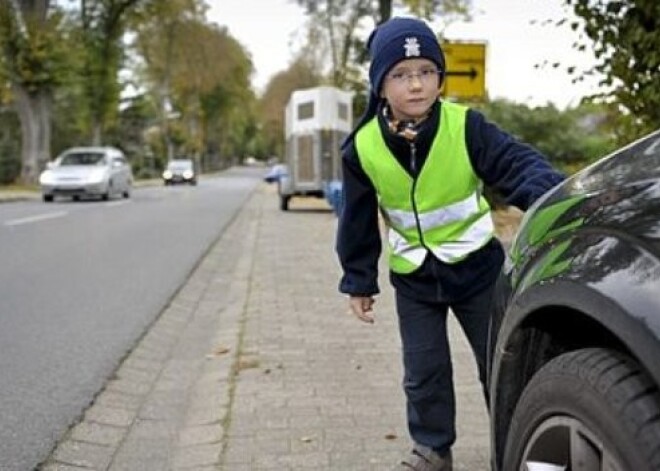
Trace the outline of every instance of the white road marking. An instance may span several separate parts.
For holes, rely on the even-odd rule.
[[[69,212],[59,211],[61,212],[46,213],[23,218],[17,219],[9,220],[4,223],[5,226],[14,226],[47,220],[61,217],[66,216]]]

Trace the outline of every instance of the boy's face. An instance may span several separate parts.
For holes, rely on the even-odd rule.
[[[394,118],[401,120],[414,120],[422,118],[426,115],[429,109],[438,98],[440,82],[439,71],[434,62],[423,58],[400,60],[386,75],[382,85],[381,96],[388,101]]]

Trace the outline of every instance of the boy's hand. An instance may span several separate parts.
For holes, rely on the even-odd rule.
[[[355,315],[362,321],[368,323],[374,323],[373,307],[374,301],[373,297],[369,296],[351,296],[349,299],[349,305],[351,312]]]

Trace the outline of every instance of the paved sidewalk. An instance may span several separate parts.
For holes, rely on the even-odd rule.
[[[263,185],[255,192],[241,212],[120,367],[104,389],[43,466],[45,471],[102,470],[224,470],[228,471],[295,470],[388,471],[409,447],[404,414],[399,346],[392,295],[384,266],[374,325],[364,325],[347,313],[347,301],[336,289],[340,273],[333,247],[336,219],[324,201],[311,199],[292,200],[290,211],[281,213],[273,186]],[[451,327],[457,391],[459,439],[454,449],[455,471],[488,470],[488,427],[484,403],[476,378],[476,368],[463,335],[452,320]]]

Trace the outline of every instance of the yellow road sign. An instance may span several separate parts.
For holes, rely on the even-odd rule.
[[[486,94],[485,85],[485,67],[486,43],[478,42],[453,42],[449,41],[442,44],[445,55],[447,68],[443,92],[443,96],[459,99],[479,100],[485,98]]]

